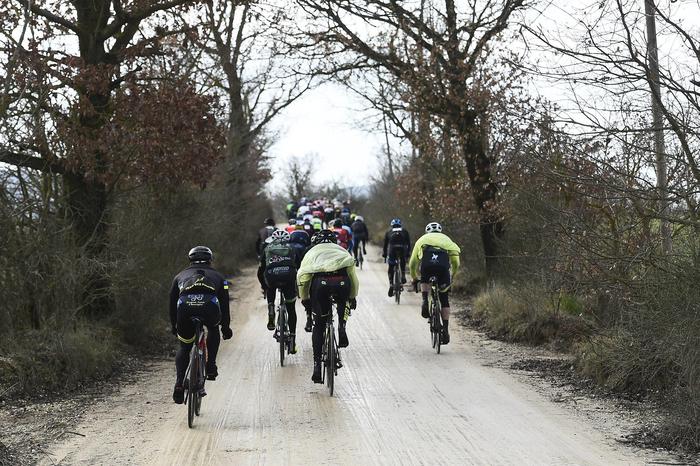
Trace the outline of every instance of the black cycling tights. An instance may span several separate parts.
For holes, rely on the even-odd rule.
[[[312,339],[313,353],[314,361],[318,362],[321,360],[323,341],[327,319],[329,318],[332,311],[332,299],[335,295],[335,300],[337,304],[338,321],[338,325],[344,327],[345,309],[350,291],[350,281],[347,275],[343,276],[317,276],[314,277],[311,286],[311,293],[312,309],[314,320]]]

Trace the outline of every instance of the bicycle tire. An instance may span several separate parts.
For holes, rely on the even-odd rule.
[[[398,305],[400,304],[401,284],[399,268],[398,264],[395,268],[394,277],[394,285],[395,289],[394,291],[396,304]]]
[[[441,333],[442,328],[441,317],[441,306],[437,290],[433,288],[434,312],[435,334],[436,345],[435,348],[438,355],[441,351]]]
[[[280,363],[281,367],[284,367],[285,352],[286,342],[286,329],[287,325],[286,320],[286,307],[283,301],[279,306],[278,313],[278,333],[279,351]]]
[[[334,380],[336,369],[336,348],[334,344],[335,342],[335,333],[334,328],[331,323],[327,328],[328,337],[327,340],[328,349],[327,347],[328,357],[328,368],[329,366],[327,383],[329,391],[330,396],[332,397],[334,392]]]
[[[198,378],[203,387],[206,378],[205,370],[206,364],[204,360],[204,354],[200,354],[197,348],[197,357],[199,361],[198,365],[199,365],[198,375],[200,376]],[[202,398],[197,390],[195,401],[195,415],[199,417],[201,408]]]
[[[188,427],[193,428],[198,392],[197,376],[198,370],[198,359],[196,355],[196,347],[194,344],[190,356],[190,367],[188,383],[187,405],[188,419]]]

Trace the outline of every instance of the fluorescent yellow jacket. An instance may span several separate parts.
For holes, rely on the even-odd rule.
[[[423,256],[423,250],[426,246],[430,246],[442,249],[448,252],[451,266],[451,275],[454,276],[457,272],[460,263],[459,259],[460,249],[456,243],[454,243],[446,234],[435,232],[425,234],[418,239],[414,245],[409,264],[410,275],[414,280],[418,278],[419,266]]]
[[[300,265],[297,275],[297,280],[300,299],[303,300],[309,299],[311,282],[315,273],[326,273],[339,271],[345,269],[350,280],[351,288],[349,297],[354,298],[358,295],[359,285],[355,270],[355,261],[348,251],[337,244],[331,243],[322,243],[312,247],[307,251]]]

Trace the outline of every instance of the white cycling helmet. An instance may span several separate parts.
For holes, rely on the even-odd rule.
[[[362,222],[364,221],[363,217],[358,215],[358,216],[355,217],[355,220],[358,221]]]
[[[289,241],[290,237],[290,233],[285,230],[277,230],[272,233],[271,237],[273,241],[280,241],[285,242]]]
[[[425,230],[426,233],[437,232],[442,232],[442,227],[439,223],[435,222],[431,222],[426,225]]]

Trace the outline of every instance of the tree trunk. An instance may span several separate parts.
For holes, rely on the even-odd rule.
[[[465,161],[474,202],[478,212],[481,238],[485,257],[485,269],[488,276],[492,277],[497,270],[499,251],[499,241],[503,236],[504,228],[503,221],[497,210],[497,200],[498,188],[493,179],[491,159],[486,152],[486,139],[487,135],[477,121],[476,115],[472,113],[460,116],[460,122],[458,126],[458,134],[462,143],[462,150]]]

